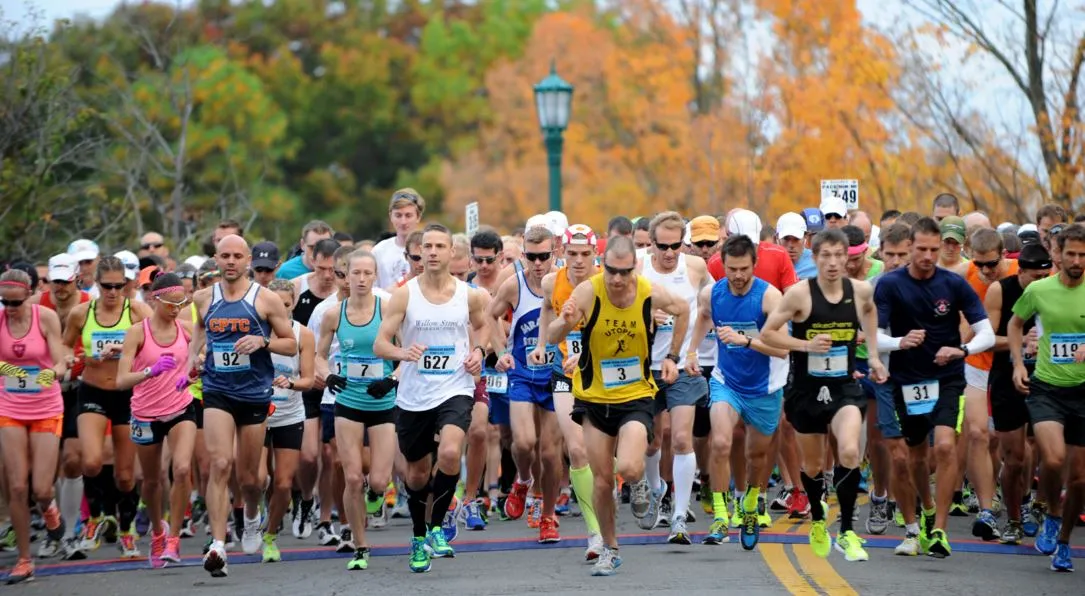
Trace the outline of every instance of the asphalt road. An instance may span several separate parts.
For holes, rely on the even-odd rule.
[[[348,556],[315,546],[315,537],[303,542],[287,535],[279,540],[284,560],[276,564],[260,564],[258,557],[230,552],[229,578],[211,579],[200,565],[201,538],[183,540],[184,565],[160,570],[149,570],[146,561],[118,561],[116,547],[105,544],[85,562],[40,561],[34,582],[2,589],[3,593],[34,595],[154,594],[283,595],[355,593],[362,588],[368,594],[560,594],[589,591],[602,594],[739,590],[751,594],[912,594],[952,592],[956,594],[1085,594],[1085,573],[1057,574],[1048,569],[1049,561],[1029,545],[1016,548],[971,540],[968,518],[953,518],[948,532],[955,553],[948,559],[894,557],[892,550],[904,533],[894,527],[883,537],[867,536],[870,562],[848,563],[835,551],[826,561],[813,556],[807,543],[807,524],[796,524],[782,517],[762,533],[761,543],[753,553],[742,550],[732,529],[732,543],[716,546],[676,546],[665,544],[666,530],[640,531],[625,505],[620,522],[623,563],[616,577],[591,578],[589,566],[583,563],[583,524],[578,518],[562,518],[563,543],[543,546],[534,542],[537,534],[522,521],[494,522],[483,532],[463,532],[453,545],[459,552],[455,559],[436,559],[429,574],[412,574],[407,569],[406,542],[410,532],[408,520],[393,520],[389,527],[370,534],[373,555],[368,572],[348,572],[345,567]],[[11,552],[0,554],[0,568],[7,569],[14,561]],[[703,513],[690,530],[703,533],[708,527]],[[1084,566],[1085,548],[1076,547],[1075,558]]]

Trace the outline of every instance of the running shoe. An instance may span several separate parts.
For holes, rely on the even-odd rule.
[[[381,499],[377,513],[368,517],[369,527],[376,529],[381,529],[387,526],[389,521],[389,509],[384,500]]]
[[[165,564],[172,563],[177,564],[181,563],[180,544],[180,538],[178,537],[169,536],[166,540],[166,545],[163,553],[161,559]]]
[[[169,528],[167,524],[163,521],[159,528],[159,533],[151,532],[149,560],[152,568],[160,568],[165,567],[166,562],[162,558],[166,548]]]
[[[338,546],[340,539],[339,535],[334,532],[331,522],[321,522],[317,525],[318,543],[322,546]]]
[[[430,571],[431,567],[431,559],[429,551],[427,548],[427,537],[413,537],[411,544],[411,555],[409,565],[410,571],[417,573],[425,573]]]
[[[451,511],[446,511],[440,528],[443,533],[445,540],[450,543],[455,541],[458,536],[459,530],[459,514],[458,510],[453,510]]]
[[[81,538],[80,549],[83,551],[93,551],[98,549],[101,545],[103,516],[88,518],[84,524]]]
[[[115,544],[118,540],[120,535],[119,524],[117,518],[111,515],[107,515],[103,517],[101,526],[102,528],[102,538],[109,544]]]
[[[904,539],[894,550],[894,555],[909,556],[916,556],[920,553],[921,549],[920,543],[918,535],[908,534]]]
[[[711,525],[708,533],[703,540],[703,544],[710,545],[717,545],[725,543],[729,541],[728,528],[728,520],[725,518],[715,518]]]
[[[1027,510],[1022,522],[1022,528],[1025,536],[1030,537],[1035,537],[1038,533],[1043,524],[1046,512],[1046,506],[1034,500]]]
[[[592,534],[588,536],[587,546],[585,553],[585,562],[591,562],[597,560],[605,548],[603,540],[600,534]]]
[[[795,490],[792,495],[789,511],[789,519],[798,520],[806,519],[810,513],[810,505],[808,497],[805,491]]]
[[[650,495],[651,491],[646,478],[642,478],[641,480],[630,485],[630,497],[629,501],[634,518],[639,520],[644,518],[649,513],[651,497]]]
[[[212,546],[204,557],[203,562],[204,569],[209,572],[212,577],[220,578],[228,576],[227,563],[227,556],[225,550],[216,546]]]
[[[83,560],[87,558],[86,552],[81,549],[81,540],[77,537],[70,537],[65,540],[63,546],[63,559],[69,561]]]
[[[898,528],[904,528],[906,525],[903,515],[899,508],[894,507],[893,520],[894,525]]]
[[[244,524],[241,541],[242,549],[245,554],[253,554],[261,549],[262,537],[261,525],[259,516],[250,520],[245,515]]]
[[[1016,545],[1020,545],[1023,540],[1024,534],[1021,521],[1007,520],[1000,534],[999,542],[1003,544]]]
[[[980,506],[978,496],[973,490],[967,493],[965,501],[969,514],[974,515],[980,513]]]
[[[137,542],[138,537],[133,528],[133,529],[128,532],[121,535],[119,540],[122,559],[130,559],[139,558],[142,556],[139,550]]]
[[[392,518],[401,518],[410,519],[410,512],[408,504],[408,500],[403,490],[399,490],[396,494],[396,501],[392,511]]]
[[[757,546],[759,539],[760,525],[758,513],[748,512],[743,514],[740,536],[740,543],[743,549],[748,550],[752,550]]]
[[[370,489],[365,492],[365,503],[367,514],[371,516],[378,513],[384,501],[382,496],[372,492]]]
[[[504,513],[509,519],[516,520],[521,518],[525,512],[527,495],[532,483],[522,483],[517,479],[514,483],[504,505]]]
[[[810,545],[815,555],[822,558],[827,558],[832,547],[832,541],[826,528],[826,521],[823,519],[816,521],[812,521],[809,536]],[[824,502],[818,505],[823,507],[823,511],[825,511]]]
[[[761,528],[769,528],[772,524],[772,519],[770,515],[767,511],[765,496],[759,496],[757,510],[758,518],[758,522]]]
[[[16,534],[11,524],[6,524],[0,532],[0,552],[16,550],[17,546],[17,539]]]
[[[702,482],[699,491],[699,498],[703,511],[708,515],[713,515],[713,504],[711,487],[708,482]]]
[[[197,527],[192,517],[188,516],[183,519],[181,528],[179,532],[180,537],[185,538],[194,537],[197,531]]]
[[[666,494],[667,485],[666,481],[661,481],[662,486],[659,489],[651,491],[649,498],[647,510],[643,516],[638,519],[638,525],[641,529],[649,531],[658,526],[664,518],[664,514],[662,504],[663,498]],[[631,506],[636,504],[631,501]],[[633,494],[636,494],[636,489]]]
[[[670,526],[671,528],[667,541],[669,544],[686,545],[691,545],[691,539],[687,529],[686,521],[677,515],[672,518]]]
[[[478,531],[485,530],[487,525],[482,513],[484,503],[482,499],[477,499],[467,503],[463,509],[464,523],[466,529],[472,531]]]
[[[340,541],[336,549],[336,552],[344,554],[353,552],[356,548],[353,542],[353,535],[349,526],[341,526],[339,534]]]
[[[779,492],[777,496],[770,505],[770,510],[776,512],[785,512],[790,511],[790,507],[793,497],[794,488],[783,487]]]
[[[733,529],[741,529],[744,515],[744,512],[742,508],[742,499],[734,499],[733,513],[730,517],[730,527]]]
[[[545,517],[540,520],[538,542],[542,544],[557,543],[561,541],[557,526],[556,520],[552,517]]]
[[[959,517],[965,517],[969,516],[968,508],[963,501],[954,500],[950,505],[949,514],[950,516]]]
[[[262,549],[262,562],[266,563],[277,562],[281,562],[281,554],[276,541],[278,535],[270,533],[264,533],[262,540],[263,544]]]
[[[347,567],[348,570],[364,570],[368,569],[370,550],[368,547],[362,547],[355,550],[353,558],[348,562]]]
[[[28,558],[20,558],[8,575],[6,582],[9,585],[16,584],[32,580],[35,570],[34,563]]]
[[[972,535],[980,538],[985,541],[993,541],[998,540],[1000,536],[997,527],[997,521],[993,513],[989,510],[982,510],[976,517],[972,526]]]
[[[445,538],[445,535],[441,528],[434,526],[427,535],[426,540],[426,546],[433,558],[455,557],[454,549],[449,545]]]
[[[665,494],[662,499],[660,505],[660,515],[659,526],[669,527],[671,518],[673,517],[673,505],[669,494]]]
[[[613,576],[621,565],[621,559],[616,549],[612,549],[605,546],[602,552],[593,565],[592,572],[592,576]]]
[[[65,526],[55,505],[51,505],[47,510],[44,515],[47,527],[46,532],[46,538],[38,549],[38,558],[51,558],[63,552],[64,545],[63,540],[65,530]],[[52,529],[48,528],[52,525]]]
[[[302,500],[297,513],[294,517],[292,524],[292,532],[295,538],[302,539],[306,539],[313,533],[313,521],[312,516],[314,500],[306,501]]]
[[[869,561],[869,556],[862,546],[864,542],[854,531],[848,530],[838,535],[835,544],[835,549],[845,556],[846,561],[852,562]]]
[[[555,514],[561,516],[567,516],[570,512],[570,495],[565,492],[559,493],[559,495],[555,503]]]
[[[140,500],[134,522],[135,530],[138,536],[145,536],[150,529],[150,519],[147,513],[146,506],[141,499]]]
[[[1057,547],[1057,539],[1061,530],[1062,520],[1050,515],[1045,515],[1042,527],[1042,531],[1036,536],[1035,545],[1036,550],[1042,554],[1050,556],[1054,554]]]
[[[888,527],[889,521],[888,501],[884,499],[877,501],[872,499],[870,503],[870,508],[866,524],[867,531],[871,534],[879,535],[884,534]]]
[[[942,559],[950,556],[952,551],[947,537],[943,529],[934,529],[930,535],[930,543],[927,549],[927,554],[932,557]]]
[[[1057,572],[1073,572],[1073,567],[1070,548],[1068,544],[1063,543],[1059,543],[1052,557],[1050,569]]]
[[[527,506],[527,518],[526,520],[528,528],[533,529],[538,529],[540,525],[542,509],[542,497],[534,497]]]

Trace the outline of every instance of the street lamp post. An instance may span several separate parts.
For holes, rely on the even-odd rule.
[[[544,142],[547,152],[549,175],[549,210],[554,211],[561,211],[561,164],[563,145],[563,133],[567,126],[571,109],[573,86],[559,77],[552,60],[550,74],[534,86],[537,113],[541,130],[544,134]]]

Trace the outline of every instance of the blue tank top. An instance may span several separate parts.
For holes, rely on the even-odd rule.
[[[518,286],[518,303],[512,314],[510,329],[506,348],[513,356],[516,366],[508,371],[508,378],[535,384],[548,384],[552,376],[552,362],[548,361],[541,365],[529,365],[527,355],[536,348],[538,337],[538,326],[543,298],[535,293],[528,287],[524,273],[520,271],[516,275]],[[553,357],[548,349],[548,359]]]
[[[396,395],[394,389],[380,399],[370,396],[367,392],[367,387],[371,383],[391,375],[393,371],[392,362],[380,359],[373,354],[372,347],[381,324],[381,298],[375,297],[374,313],[371,319],[363,325],[353,325],[347,316],[347,300],[342,301],[340,308],[340,317],[336,335],[339,342],[338,373],[347,379],[347,387],[336,396],[336,403],[361,411],[383,411],[394,407]]]
[[[751,397],[761,396],[770,393],[770,357],[743,346],[726,345],[717,338],[717,362],[712,374],[719,381],[738,394]],[[727,326],[748,337],[759,338],[759,332],[767,317],[763,311],[763,297],[770,284],[759,278],[754,278],[750,289],[743,297],[732,294],[726,279],[719,280],[713,287],[711,297],[711,311],[713,323],[716,327]]]
[[[270,403],[273,394],[272,383],[275,373],[270,351],[262,348],[251,354],[238,354],[233,345],[241,338],[248,335],[257,335],[270,339],[271,332],[269,323],[259,315],[256,308],[256,298],[260,289],[259,284],[251,283],[243,298],[237,301],[229,301],[224,298],[219,282],[212,286],[212,297],[205,319],[208,355],[206,359],[202,378],[204,391],[216,392],[239,401]]]

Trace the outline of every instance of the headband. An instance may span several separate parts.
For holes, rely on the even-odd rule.
[[[181,286],[170,286],[151,291],[149,294],[150,297],[156,297],[167,293],[176,292],[184,292],[184,288]]]
[[[865,242],[861,244],[856,246],[849,246],[848,251],[847,250],[849,256],[853,256],[866,253],[868,249],[868,243]]]
[[[9,286],[21,288],[25,289],[29,291],[30,289],[29,285],[19,281],[13,280],[6,280],[4,281],[0,281],[0,286]]]

